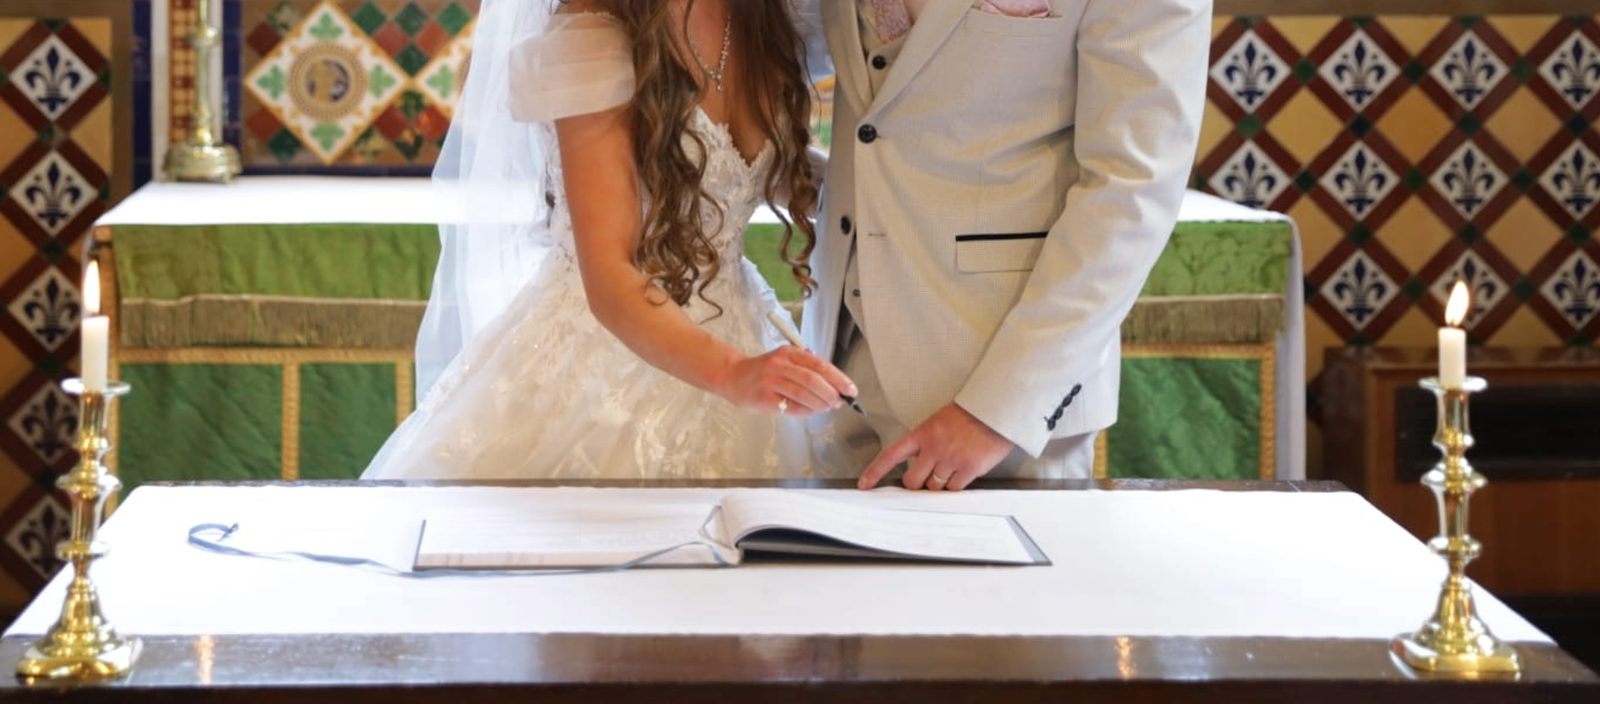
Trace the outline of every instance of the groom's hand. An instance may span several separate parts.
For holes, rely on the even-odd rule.
[[[1010,453],[1014,444],[956,404],[950,402],[907,435],[883,450],[863,472],[858,481],[858,489],[872,489],[898,464],[911,460],[902,482],[907,489],[960,490],[990,471]]]

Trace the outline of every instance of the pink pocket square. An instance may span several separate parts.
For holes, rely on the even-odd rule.
[[[1051,13],[1051,7],[1048,0],[982,0],[980,6],[981,11],[1007,16],[1036,18],[1049,17]]]

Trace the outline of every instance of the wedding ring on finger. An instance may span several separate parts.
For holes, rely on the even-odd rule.
[[[788,399],[784,397],[780,397],[780,399],[777,405],[777,409],[778,413],[782,414],[787,412],[788,408]]]
[[[928,481],[931,486],[942,487],[947,484],[948,478],[939,476],[936,474],[931,474]]]

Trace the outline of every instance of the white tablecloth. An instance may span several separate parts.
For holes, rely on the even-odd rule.
[[[579,575],[415,580],[332,565],[228,556],[204,552],[185,544],[188,529],[199,522],[237,523],[250,545],[369,557],[408,568],[423,515],[434,508],[539,511],[541,506],[589,501],[716,502],[720,489],[542,489],[471,487],[151,487],[137,489],[101,533],[112,549],[93,572],[108,618],[127,634],[502,633],[713,634],[955,634],[988,635],[1247,636],[1386,639],[1417,627],[1432,611],[1445,566],[1440,558],[1356,495],[1264,492],[1136,491],[914,493],[896,489],[827,491],[829,498],[887,506],[1013,514],[1055,563],[1049,567],[757,564],[725,569],[661,569]],[[1479,612],[1498,636],[1511,641],[1550,641],[1529,623],[1480,589]],[[57,617],[68,575],[62,574],[6,632],[39,635]]]

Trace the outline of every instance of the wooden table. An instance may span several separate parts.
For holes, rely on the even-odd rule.
[[[636,701],[887,702],[1021,702],[1070,700],[1080,702],[1589,702],[1600,701],[1600,679],[1555,646],[1518,646],[1525,663],[1520,679],[1471,682],[1410,674],[1388,658],[1385,641],[1251,638],[734,636],[500,635],[305,635],[283,636],[169,636],[146,638],[143,657],[129,680],[89,687],[28,686],[12,681],[0,682],[0,700],[50,702],[361,702]],[[989,483],[990,488],[1130,491],[1205,488],[1233,491],[1327,492],[1343,490],[1332,482],[1163,482],[1116,480]],[[0,641],[0,660],[14,663],[30,639],[11,636]],[[813,487],[813,482],[783,482],[782,486]]]

